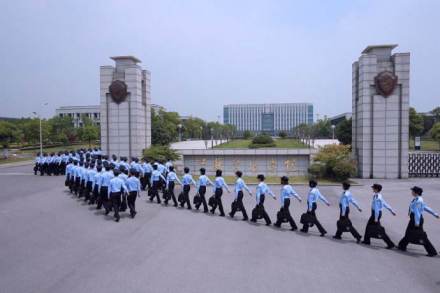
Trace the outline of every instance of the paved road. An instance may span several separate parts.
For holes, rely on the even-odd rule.
[[[127,217],[116,223],[66,193],[61,177],[43,177],[30,175],[30,167],[0,168],[0,292],[36,293],[41,292],[107,292],[344,292],[440,292],[440,257],[428,258],[421,246],[410,246],[409,254],[386,250],[383,243],[376,241],[371,248],[359,245],[347,234],[342,241],[335,241],[329,236],[321,239],[314,230],[309,235],[283,230],[242,222],[240,216],[233,220],[145,202],[145,194],[138,202],[138,216],[133,220]],[[382,182],[385,187],[383,193],[387,200],[399,213],[395,218],[388,213],[384,214],[383,222],[392,239],[397,242],[401,237],[407,223],[407,205],[409,201],[409,187],[417,183],[425,188],[427,202],[438,211],[440,210],[440,179],[421,179]],[[321,190],[333,204],[330,208],[319,204],[318,215],[331,236],[334,232],[338,210],[336,204],[340,189],[322,186]],[[368,215],[371,181],[365,180],[362,186],[353,187],[353,192],[364,208],[364,213],[352,212],[352,221],[362,234]],[[434,245],[440,248],[440,222],[427,214],[425,227]],[[278,207],[278,201],[267,200],[267,209],[273,219]],[[294,202],[292,209],[295,219],[305,210],[305,204]],[[306,186],[297,186],[297,191],[305,196]],[[224,194],[226,208],[230,208],[230,196]],[[254,201],[248,196],[246,202],[249,211]],[[273,186],[274,191],[280,186]]]

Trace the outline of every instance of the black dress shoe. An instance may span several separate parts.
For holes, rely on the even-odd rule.
[[[243,218],[242,221],[248,221],[248,218]]]
[[[298,230],[296,229],[298,228],[292,228],[289,230],[294,231]]]
[[[370,242],[362,241],[361,243],[365,245],[370,245]]]
[[[391,250],[392,249],[396,246],[394,245],[389,245],[385,248]]]
[[[433,254],[428,254],[425,256],[429,257],[433,257],[437,256],[437,253]]]
[[[331,237],[334,239],[341,240],[342,238],[338,236],[334,235],[336,236]]]
[[[323,233],[322,234],[321,232],[320,237],[324,237],[326,234],[326,232]]]

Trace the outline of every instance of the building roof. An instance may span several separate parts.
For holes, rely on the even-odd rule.
[[[376,49],[391,49],[391,50],[397,47],[399,45],[395,44],[384,44],[382,45],[371,45],[366,47],[362,52],[364,54],[370,53],[372,51]]]
[[[135,63],[141,63],[141,60],[133,56],[129,55],[125,56],[114,56],[109,58],[115,61],[129,60]]]

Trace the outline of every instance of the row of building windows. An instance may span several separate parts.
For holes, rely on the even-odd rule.
[[[257,132],[266,131],[264,132],[290,131],[297,126],[304,123],[309,124],[313,123],[313,105],[308,103],[290,103],[288,104],[251,104],[229,105],[224,106],[224,123],[236,126],[238,131],[245,131],[247,130]]]

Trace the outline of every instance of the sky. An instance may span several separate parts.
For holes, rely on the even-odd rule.
[[[440,67],[440,1],[414,0],[387,1],[383,0],[298,1],[290,0],[161,0],[154,1],[142,0],[44,1],[0,0],[2,10],[0,21],[0,117],[29,117],[34,110],[46,117],[54,116],[56,107],[75,105],[99,105],[99,66],[114,64],[108,57],[120,55],[134,55],[142,61],[141,66],[151,71],[152,102],[163,106],[168,110],[216,121],[222,115],[223,105],[237,103],[310,102],[314,104],[315,114],[331,116],[351,111],[351,67],[366,46],[380,44],[400,44],[393,52],[411,52],[410,104],[422,113],[440,105],[439,71]]]

